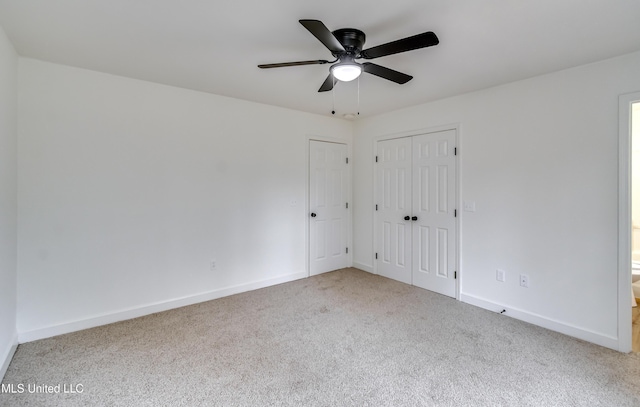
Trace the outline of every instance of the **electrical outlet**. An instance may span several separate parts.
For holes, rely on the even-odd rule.
[[[520,277],[520,286],[526,288],[530,287],[529,286],[529,276],[524,274],[521,274]]]
[[[210,269],[213,270],[216,268],[216,261],[214,260],[213,259],[210,263]]]
[[[504,270],[498,269],[496,271],[496,280],[500,282],[505,282],[506,276],[506,274]]]

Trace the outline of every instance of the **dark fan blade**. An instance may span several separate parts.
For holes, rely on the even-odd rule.
[[[329,62],[330,61],[324,60],[310,60],[308,61],[304,61],[292,62],[282,63],[264,64],[258,65],[258,67],[264,69],[269,68],[273,68],[293,66],[309,65],[318,64],[325,64]]]
[[[298,21],[321,42],[334,54],[345,52],[343,45],[338,41],[332,33],[321,21],[317,20],[303,20]]]
[[[337,79],[335,79],[331,73],[329,75],[321,86],[318,92],[323,92],[332,90],[336,83],[337,83]]]
[[[413,50],[436,45],[439,43],[439,40],[433,32],[427,32],[391,42],[364,50],[361,53],[361,57],[367,59],[371,59],[394,54]]]
[[[372,63],[366,62],[362,64],[364,72],[369,73],[400,84],[404,84],[413,78],[412,76],[378,65]]]

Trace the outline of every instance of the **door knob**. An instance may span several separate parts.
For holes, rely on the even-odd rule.
[[[317,216],[316,213],[311,213],[311,215],[310,216],[315,218]]]
[[[408,220],[406,221],[410,220],[410,217],[409,216],[405,216],[404,219],[404,220]]]
[[[417,216],[413,216],[411,219],[414,221],[417,221],[418,219],[418,217]]]

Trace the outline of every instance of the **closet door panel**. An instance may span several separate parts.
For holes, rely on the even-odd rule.
[[[412,158],[411,150],[412,146],[411,138],[400,138],[378,142],[377,150],[378,158],[376,179],[377,183],[377,196],[378,208],[376,212],[377,250],[378,255],[377,268],[378,274],[410,284],[412,274],[411,251],[411,241],[412,221],[404,218],[411,215],[412,195],[411,196]]]
[[[456,262],[456,218],[454,214],[456,198],[456,167],[454,151],[455,131],[447,131],[416,136],[412,137],[413,201],[413,215],[418,219],[413,221],[412,240],[413,275],[412,280],[414,285],[450,296],[455,297],[456,285],[454,274]]]

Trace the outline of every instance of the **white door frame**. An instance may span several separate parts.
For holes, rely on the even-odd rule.
[[[373,192],[372,199],[373,205],[375,205],[377,198],[377,175],[375,157],[377,154],[377,143],[380,141],[439,132],[450,130],[454,130],[456,134],[455,143],[460,152],[460,124],[448,124],[444,125],[378,136],[372,138],[373,146],[372,150],[374,156],[372,162],[373,172]],[[455,180],[456,184],[455,193],[455,200],[458,216],[456,223],[456,239],[455,246],[456,254],[455,265],[457,273],[455,299],[460,301],[460,294],[461,282],[463,274],[460,268],[461,251],[460,251],[462,212],[460,202],[461,197],[460,190],[460,154],[458,154],[456,161],[456,175]],[[376,238],[378,231],[376,219],[376,211],[374,207],[372,217],[373,229],[372,254],[376,254]],[[374,256],[372,260],[373,264],[373,273],[378,275],[378,263]]]
[[[311,210],[310,205],[310,165],[311,161],[310,152],[310,141],[315,141],[340,144],[346,145],[347,149],[347,155],[349,159],[349,164],[347,167],[347,178],[349,183],[348,194],[349,210],[347,214],[347,240],[349,251],[347,258],[347,267],[351,267],[353,262],[352,222],[353,195],[352,164],[352,146],[350,142],[343,139],[314,135],[307,135],[305,140],[306,146],[306,176],[305,213],[306,217],[305,224],[305,236],[306,240],[305,249],[305,264],[307,277],[310,277],[310,245],[311,241],[310,230],[310,214]]]
[[[619,167],[618,176],[619,180],[618,193],[618,302],[618,350],[622,352],[630,352],[632,348],[631,297],[631,234],[631,150],[631,105],[635,102],[640,102],[640,91],[619,96]]]

